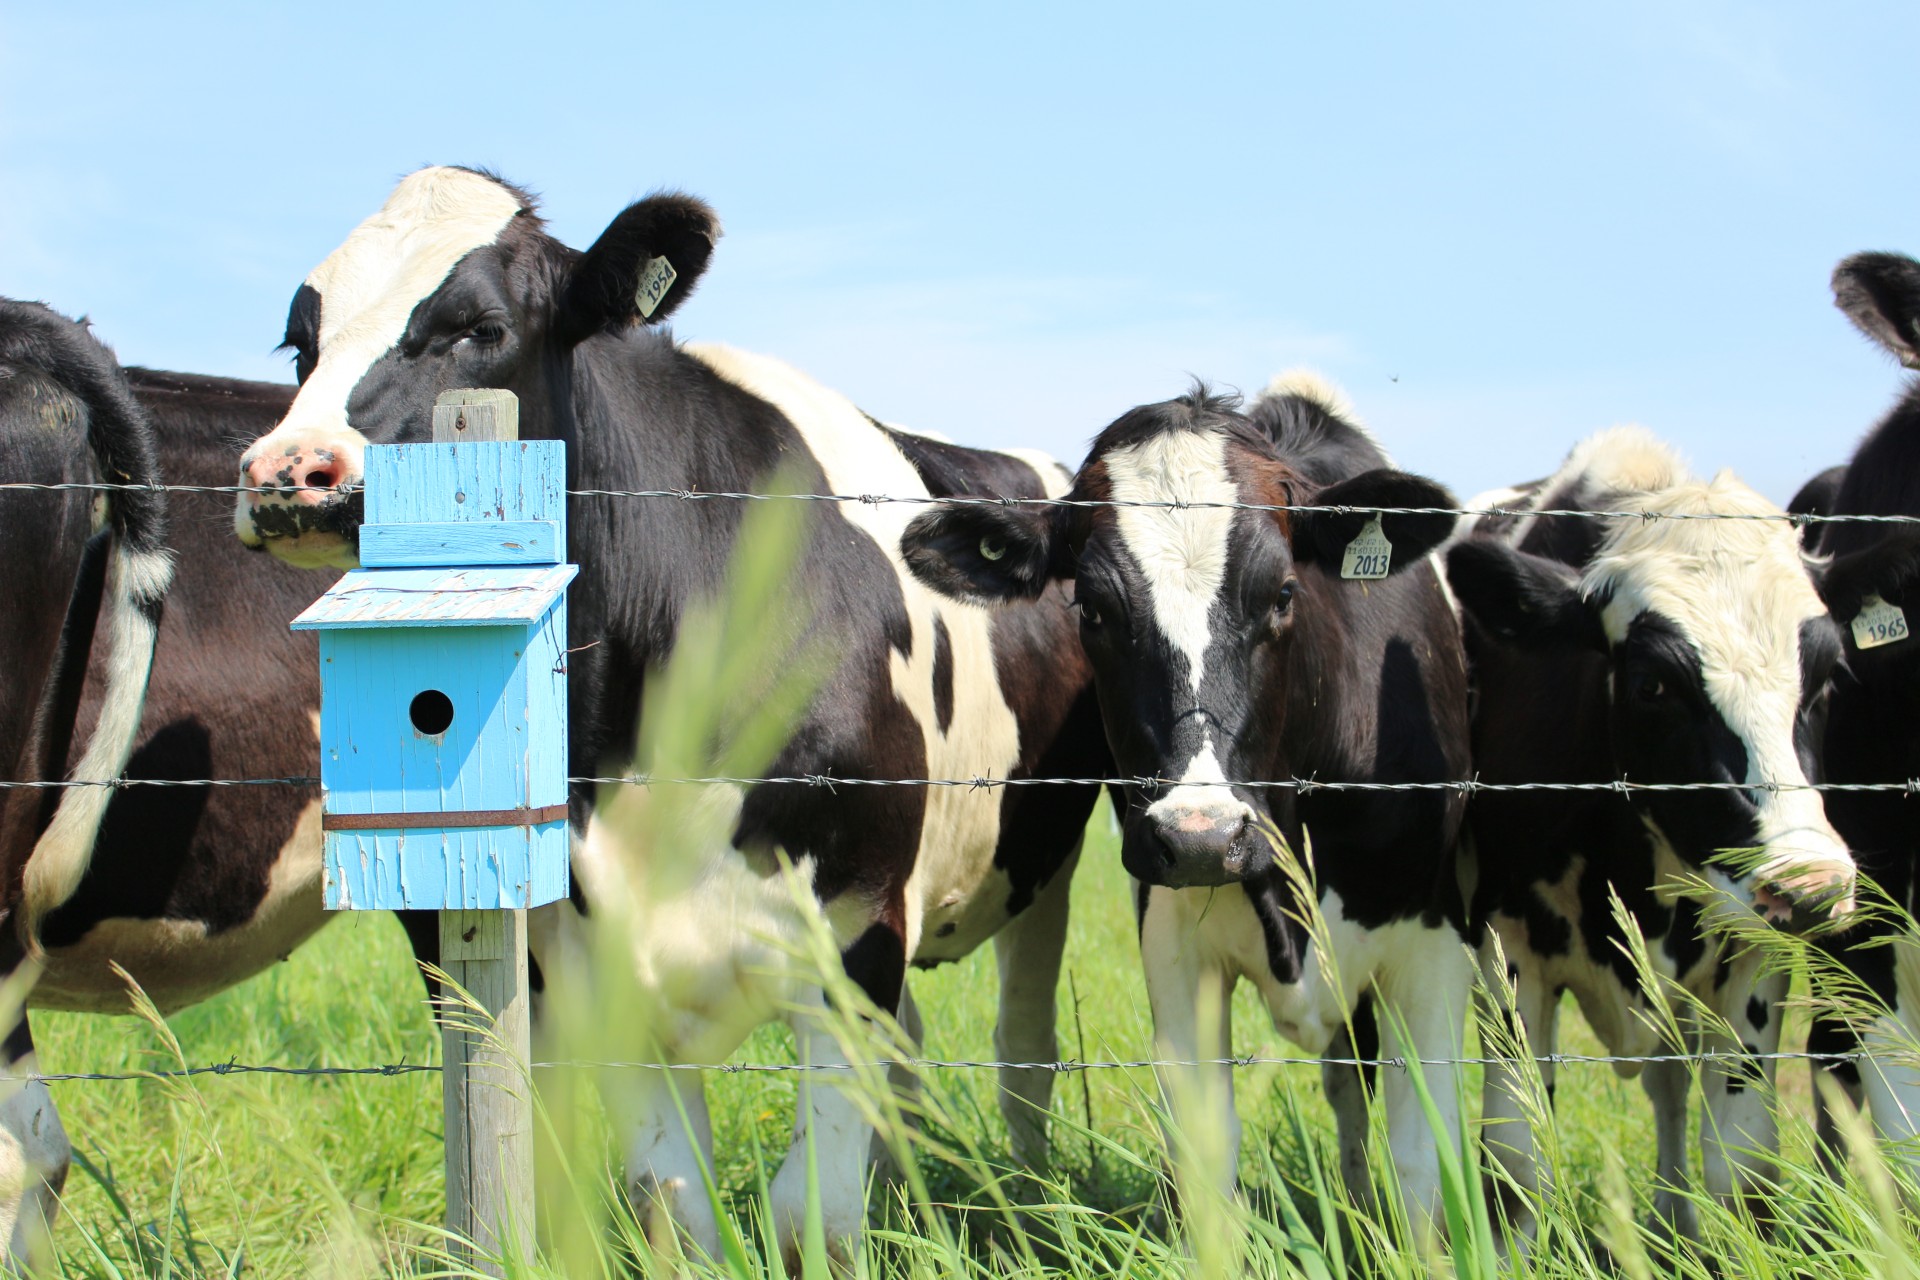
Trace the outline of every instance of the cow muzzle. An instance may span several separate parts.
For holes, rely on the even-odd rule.
[[[277,557],[301,568],[351,568],[357,566],[357,533],[364,516],[359,463],[360,451],[352,442],[296,441],[284,444],[270,436],[257,443],[242,460],[239,484],[252,491],[239,494],[235,515],[236,534],[246,546],[270,549]]]
[[[1820,832],[1810,831],[1768,841],[1762,858],[1746,879],[1752,886],[1752,908],[1771,924],[1796,932],[1839,923],[1854,912],[1858,868],[1849,852],[1835,839]]]
[[[1227,807],[1162,809],[1157,805],[1137,823],[1123,850],[1123,862],[1131,875],[1146,884],[1173,888],[1221,886],[1247,880],[1271,864],[1272,854],[1244,804]]]

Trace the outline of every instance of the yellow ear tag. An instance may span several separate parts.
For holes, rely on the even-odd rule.
[[[656,257],[648,260],[641,273],[635,296],[635,302],[642,318],[650,318],[659,307],[677,277],[677,273],[665,257]]]
[[[1392,543],[1384,536],[1379,517],[1376,516],[1368,522],[1348,545],[1342,560],[1341,577],[1345,579],[1372,580],[1383,579],[1390,573]]]
[[[1903,609],[1885,601],[1876,594],[1865,597],[1860,611],[1850,624],[1856,647],[1863,650],[1901,642],[1910,636]]]

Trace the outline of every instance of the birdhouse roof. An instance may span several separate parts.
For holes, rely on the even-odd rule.
[[[293,630],[430,626],[525,626],[535,624],[554,606],[577,571],[577,566],[565,564],[534,567],[460,567],[359,569],[347,573],[291,623]]]

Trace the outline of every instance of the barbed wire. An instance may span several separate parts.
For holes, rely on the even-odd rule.
[[[1323,1067],[1405,1069],[1409,1066],[1513,1066],[1530,1061],[1539,1066],[1584,1065],[1646,1065],[1691,1062],[1745,1064],[1788,1061],[1835,1063],[1864,1061],[1876,1056],[1865,1051],[1779,1051],[1751,1053],[1738,1050],[1703,1050],[1686,1053],[1623,1055],[1552,1053],[1523,1056],[1273,1056],[1254,1054],[1212,1058],[1006,1061],[989,1059],[949,1059],[902,1055],[854,1063],[662,1062],[616,1060],[532,1061],[532,1069],[636,1070],[760,1074],[879,1071],[901,1067],[932,1070],[1042,1070],[1061,1075],[1103,1070],[1284,1067]],[[367,1066],[291,1066],[229,1062],[125,1072],[0,1073],[0,1080],[52,1083],[195,1079],[206,1076],[264,1075],[309,1078],[374,1076],[387,1077],[444,1072],[440,1064],[400,1062]]]
[[[1110,777],[940,778],[871,778],[816,774],[760,777],[725,775],[703,776],[631,775],[567,777],[568,785],[684,785],[717,786],[801,785],[820,789],[914,787],[984,790],[1035,786],[1122,787],[1155,790],[1165,787],[1212,787],[1257,790],[1295,790],[1304,796],[1317,792],[1457,792],[1472,795],[1484,793],[1614,793],[1623,795],[1696,791],[1789,793],[1798,792],[1876,793],[1920,795],[1920,777],[1898,782],[1859,783],[1750,781],[1717,781],[1682,783],[1639,782],[1626,779],[1574,782],[1488,782],[1476,779],[1389,782],[1331,781],[1297,777],[1268,780],[1189,780],[1151,776]],[[137,778],[0,781],[0,791],[99,787],[118,789],[146,787],[199,788],[270,786],[313,787],[322,783],[315,775],[241,779],[159,779]]]
[[[1831,523],[1920,524],[1920,514],[1833,514],[1777,512],[1677,512],[1563,509],[1359,506],[1346,504],[1272,504],[1229,501],[1148,500],[1035,497],[782,493],[684,489],[568,489],[568,497],[639,499],[779,501],[874,505],[974,505],[1008,507],[1133,508],[1184,510],[1227,510],[1293,514],[1446,515],[1461,517],[1522,518],[1553,517],[1634,520],[1710,520],[1781,521],[1798,527]],[[356,491],[316,486],[273,486],[112,483],[102,482],[0,482],[0,492],[166,492],[233,496],[245,494],[291,496],[300,493],[338,494]]]

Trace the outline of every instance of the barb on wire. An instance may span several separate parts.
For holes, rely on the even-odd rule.
[[[536,1069],[660,1070],[736,1074],[882,1070],[900,1066],[933,1070],[1027,1069],[1069,1074],[1101,1070],[1128,1070],[1222,1066],[1234,1068],[1273,1067],[1341,1067],[1406,1068],[1412,1060],[1406,1057],[1272,1056],[1248,1055],[1194,1059],[1151,1058],[1096,1060],[1006,1061],[987,1059],[946,1059],[904,1055],[865,1062],[820,1064],[743,1062],[722,1063],[572,1060],[532,1062]],[[132,1072],[77,1072],[0,1075],[5,1080],[31,1080],[52,1083],[191,1079],[206,1076],[268,1075],[301,1078],[348,1077],[394,1077],[443,1071],[441,1065],[403,1062],[363,1066],[291,1066],[230,1062]],[[1540,1065],[1633,1064],[1787,1061],[1822,1063],[1859,1062],[1874,1056],[1866,1051],[1849,1052],[1704,1050],[1690,1053],[1611,1055],[1556,1053],[1533,1055],[1530,1060]],[[1506,1056],[1422,1057],[1416,1060],[1422,1066],[1509,1066],[1529,1059]]]
[[[1830,514],[1775,512],[1675,512],[1513,508],[1409,507],[1297,504],[1269,504],[1220,501],[1094,499],[1038,497],[762,493],[741,491],[674,489],[567,489],[569,497],[698,501],[795,501],[833,503],[929,505],[946,504],[1088,508],[1151,508],[1185,510],[1231,510],[1300,514],[1451,515],[1461,517],[1525,518],[1553,517],[1640,520],[1738,520],[1781,521],[1797,527],[1835,523],[1920,524],[1920,516],[1903,514]],[[353,491],[319,486],[144,484],[92,482],[0,482],[0,492],[169,492],[222,495],[256,494],[289,496],[304,492],[339,494]]]

